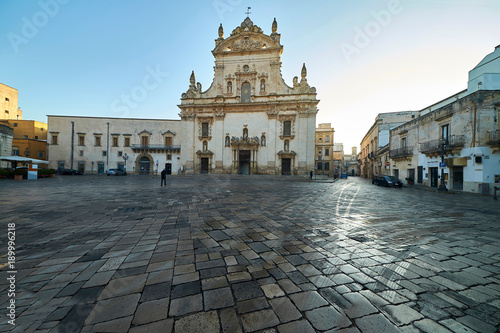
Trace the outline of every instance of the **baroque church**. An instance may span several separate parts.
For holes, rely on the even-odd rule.
[[[196,82],[194,71],[191,75],[189,89],[181,96],[180,113],[182,128],[182,142],[193,143],[182,147],[182,156],[186,170],[192,170],[196,173],[284,174],[305,174],[314,169],[315,128],[317,109],[316,89],[307,83],[307,71],[304,63],[301,72],[301,78],[293,77],[293,86],[288,86],[282,78],[280,57],[283,51],[275,19],[272,25],[272,33],[267,35],[247,17],[239,27],[235,28],[228,37],[224,39],[224,31],[221,23],[212,53],[215,59],[213,82],[207,90],[203,91],[201,84]]]
[[[247,18],[226,37],[221,23],[212,53],[215,59],[213,83],[204,91],[192,71],[188,89],[181,97],[179,120],[140,119],[60,116],[48,116],[49,168],[75,168],[86,173],[103,173],[110,168],[125,168],[129,173],[150,174],[160,171],[165,167],[169,173],[203,173],[305,175],[314,169],[315,153],[315,129],[317,109],[316,89],[308,84],[305,63],[301,69],[300,78],[294,76],[292,86],[287,85],[282,78],[280,57],[283,51],[275,18],[270,35],[263,34],[263,30]]]

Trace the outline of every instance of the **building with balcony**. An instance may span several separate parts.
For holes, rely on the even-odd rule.
[[[112,118],[58,116],[48,115],[48,141],[49,167],[55,169],[59,168],[76,169],[85,173],[105,173],[110,167],[125,170],[129,173],[146,175],[156,173],[166,168],[167,173],[177,173],[182,167],[180,160],[181,148],[181,141],[179,133],[181,128],[179,120]]]
[[[331,127],[331,123],[323,123],[318,125],[316,129],[315,139],[315,164],[316,174],[323,174],[332,177],[334,170],[334,128]]]
[[[393,128],[398,126],[419,116],[420,111],[403,111],[401,112],[379,113],[375,119],[374,123],[365,135],[360,145],[361,149],[360,154],[360,172],[362,177],[371,178],[377,174],[386,174],[387,169],[386,162],[379,153],[379,150],[389,144],[390,130]]]

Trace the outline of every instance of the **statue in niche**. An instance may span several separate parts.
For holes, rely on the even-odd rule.
[[[227,92],[228,94],[232,94],[232,82],[230,81],[228,81],[227,86]]]
[[[265,81],[263,78],[260,83],[260,89],[261,91],[265,91]]]
[[[226,135],[225,142],[225,147],[229,147],[230,145],[230,139],[229,135]]]
[[[243,130],[243,140],[247,140],[248,138],[248,130],[249,129],[245,128]]]
[[[285,140],[284,145],[284,151],[287,152],[289,151],[289,141],[287,140]]]
[[[266,146],[266,138],[264,134],[261,136],[261,146]]]
[[[203,141],[203,150],[204,152],[208,151],[208,143],[207,141]]]

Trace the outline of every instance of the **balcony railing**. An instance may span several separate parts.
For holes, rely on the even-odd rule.
[[[462,135],[452,135],[447,140],[443,139],[439,139],[426,142],[420,144],[420,152],[425,154],[440,153],[443,148],[444,143],[444,150],[447,151],[451,150],[455,148],[460,148],[464,147],[465,143],[465,137]]]
[[[394,149],[389,151],[389,157],[393,158],[397,158],[411,156],[413,155],[413,147],[404,147],[402,148]]]
[[[182,146],[178,145],[169,145],[171,146],[163,145],[142,145],[134,144],[130,147],[134,150],[162,150],[166,151],[171,150],[180,150]]]
[[[489,131],[489,138],[487,143],[490,145],[500,145],[500,130],[496,130],[494,131]]]

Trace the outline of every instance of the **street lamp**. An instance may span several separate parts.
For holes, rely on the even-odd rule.
[[[129,157],[127,154],[128,153],[124,153],[122,157],[125,163],[125,170],[123,171],[126,171],[127,167],[126,169],[126,164]]]
[[[446,165],[444,161],[444,159],[446,152],[449,148],[449,143],[448,139],[444,139],[440,142],[443,142],[436,148],[440,149],[441,157],[441,161],[440,165],[441,169],[441,183],[438,189],[438,191],[443,192],[447,192],[448,190],[444,182],[444,169]]]

